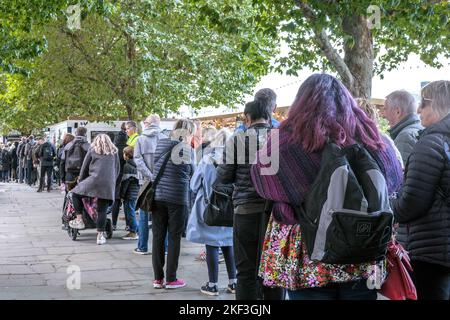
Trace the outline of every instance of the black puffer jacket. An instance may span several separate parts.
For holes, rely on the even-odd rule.
[[[255,159],[256,151],[262,148],[265,144],[267,138],[268,130],[272,127],[268,124],[263,123],[253,125],[245,132],[241,132],[237,133],[230,138],[224,151],[224,155],[223,159],[226,159],[226,163],[219,165],[217,169],[217,182],[223,184],[233,183],[234,187],[233,196],[233,202],[234,206],[252,203],[264,203],[264,200],[257,193],[252,183],[250,174],[251,166]],[[234,149],[234,154],[227,157],[227,152]],[[250,147],[250,141],[257,144]],[[245,153],[241,152],[245,149]],[[252,149],[252,154],[249,153]]]
[[[140,185],[139,187],[139,182],[138,178],[136,165],[133,159],[129,159],[131,160],[127,160],[124,166],[123,171],[122,179],[120,187],[120,198],[124,200],[136,200],[138,196]]]
[[[194,154],[192,149],[189,145],[170,139],[160,139],[155,151],[155,168],[153,178],[154,180],[159,172],[166,156],[171,147],[173,147],[174,157],[180,161],[179,163],[175,164],[172,161],[172,157],[170,158],[159,182],[156,187],[155,196],[155,201],[163,201],[175,204],[189,206],[189,189],[190,179],[194,171]],[[178,153],[179,157],[174,156]]]
[[[410,255],[411,259],[450,267],[450,185],[450,115],[424,131],[409,157],[405,171],[405,181],[397,200],[393,200],[393,206],[395,218],[406,231],[404,235],[401,231],[399,241],[404,244]]]

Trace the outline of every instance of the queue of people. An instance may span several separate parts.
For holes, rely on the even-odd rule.
[[[355,99],[339,80],[328,74],[315,74],[308,78],[300,87],[285,122],[279,123],[271,116],[276,108],[276,93],[270,89],[261,89],[244,108],[245,123],[232,133],[226,129],[202,128],[200,123],[187,119],[179,119],[168,136],[161,131],[159,115],[151,115],[144,120],[144,130],[139,136],[136,122],[126,121],[114,143],[107,135],[99,134],[89,146],[84,128],[78,128],[75,136],[67,134],[57,152],[48,142],[30,136],[14,146],[2,146],[0,155],[1,179],[8,179],[7,172],[13,162],[17,170],[11,175],[20,181],[32,182],[32,168],[39,164],[41,192],[45,182],[44,175],[51,176],[53,162],[49,159],[57,157],[61,181],[72,194],[76,218],[69,223],[72,228],[83,229],[83,197],[97,198],[97,244],[106,244],[105,231],[106,212],[112,208],[114,229],[117,225],[119,209],[123,206],[128,233],[122,239],[136,241],[135,254],[152,254],[153,288],[177,289],[187,285],[178,273],[182,236],[186,234],[186,240],[204,245],[208,274],[200,290],[204,295],[219,295],[219,253],[223,254],[228,277],[227,291],[239,300],[280,300],[284,299],[377,300],[377,290],[366,284],[375,270],[386,270],[386,256],[369,261],[358,257],[346,257],[346,262],[326,262],[327,252],[312,251],[310,237],[306,232],[315,222],[308,226],[304,208],[312,208],[310,193],[314,190],[327,193],[330,201],[341,200],[343,207],[348,200],[344,185],[333,193],[328,185],[340,173],[332,176],[329,181],[319,180],[330,161],[331,149],[336,157],[356,151],[373,166],[368,175],[378,189],[359,190],[363,197],[357,210],[361,214],[374,212],[373,203],[377,201],[384,204],[384,213],[390,212],[394,223],[392,236],[400,242],[409,253],[413,265],[412,277],[419,299],[449,300],[450,296],[450,113],[450,81],[434,81],[422,89],[420,105],[407,91],[395,91],[387,96],[383,114],[391,128],[385,133],[380,132],[378,111],[366,100]],[[205,211],[218,183],[232,185],[233,226],[209,225],[205,222]],[[144,186],[152,186],[151,211],[135,207]],[[329,234],[321,234],[324,225],[317,229],[315,246],[324,246]],[[361,174],[348,169],[356,164],[350,161],[345,172],[350,176]],[[386,196],[375,195],[373,190],[382,190]],[[148,244],[150,229],[152,233],[152,244]],[[16,160],[11,157],[11,150],[15,150]]]

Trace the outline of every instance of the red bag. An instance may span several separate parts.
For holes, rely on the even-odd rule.
[[[412,269],[407,251],[393,238],[388,244],[387,257],[387,265],[388,277],[381,287],[380,294],[392,300],[417,300],[417,295],[415,286],[408,272],[413,270]]]

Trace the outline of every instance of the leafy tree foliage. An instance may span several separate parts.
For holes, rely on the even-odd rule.
[[[427,64],[434,67],[442,67],[438,57],[450,58],[450,29],[449,25],[450,9],[450,1],[420,0],[403,1],[399,0],[372,0],[350,1],[328,0],[255,0],[254,4],[260,11],[259,26],[268,33],[274,35],[279,33],[289,46],[290,52],[288,56],[279,57],[277,67],[279,71],[287,69],[289,74],[296,75],[299,70],[306,67],[316,70],[332,70],[337,72],[343,81],[355,96],[368,98],[371,94],[371,81],[374,74],[382,75],[383,72],[395,69],[399,63],[406,61],[411,53],[417,54]],[[381,18],[377,21],[377,12]]]
[[[144,0],[140,1],[124,0],[108,1],[104,0],[101,7],[84,5],[80,30],[69,30],[63,13],[66,1],[57,1],[50,11],[59,8],[56,18],[41,16],[43,22],[33,30],[35,39],[45,38],[46,48],[44,53],[36,57],[32,55],[9,60],[10,65],[27,64],[32,73],[28,77],[22,76],[19,86],[29,89],[18,103],[23,105],[11,104],[12,100],[0,99],[0,106],[3,110],[20,109],[31,110],[30,105],[52,116],[29,124],[34,126],[50,123],[55,117],[60,120],[69,115],[84,116],[96,120],[126,116],[131,119],[139,119],[151,112],[163,113],[169,111],[175,111],[182,105],[188,105],[193,108],[234,104],[241,101],[243,95],[250,92],[261,76],[268,72],[270,58],[277,52],[275,39],[257,30],[255,15],[259,14],[250,1],[210,1]],[[213,11],[221,13],[215,16],[207,15]]]

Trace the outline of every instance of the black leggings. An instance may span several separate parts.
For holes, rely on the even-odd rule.
[[[111,204],[112,201],[98,198],[97,201],[97,231],[99,232],[103,232],[105,231],[107,216],[107,210]],[[72,196],[73,204],[75,211],[77,215],[82,215],[82,214],[84,210],[84,205],[82,201],[83,196],[73,193]]]

